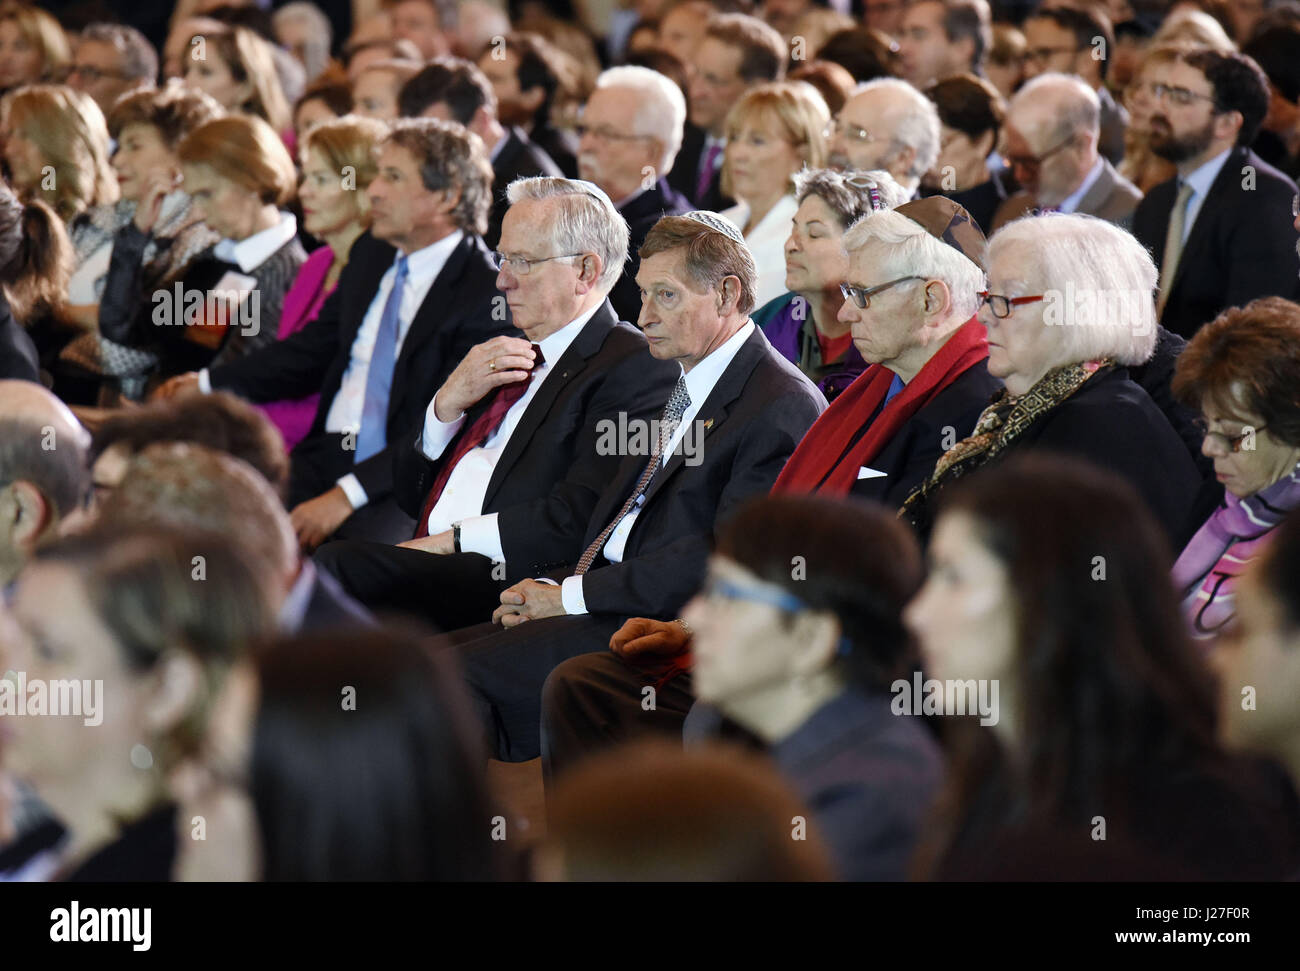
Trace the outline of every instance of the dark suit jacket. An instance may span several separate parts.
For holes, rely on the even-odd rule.
[[[489,248],[495,248],[499,242],[502,222],[509,205],[506,199],[506,190],[510,183],[518,178],[540,176],[563,177],[563,173],[558,165],[520,129],[512,126],[508,130],[508,137],[493,162],[493,202],[489,216],[489,228],[484,238]]]
[[[1187,237],[1160,323],[1187,338],[1227,307],[1241,306],[1257,298],[1273,295],[1292,300],[1300,299],[1300,261],[1296,249],[1297,237],[1289,205],[1297,190],[1296,184],[1246,148],[1233,149],[1208,194]],[[1163,265],[1166,235],[1178,188],[1176,178],[1153,187],[1134,213],[1133,233],[1153,255],[1157,265]]]
[[[887,475],[857,480],[851,490],[853,496],[880,502],[892,509],[900,508],[913,488],[929,475],[946,448],[970,435],[978,418],[1002,383],[988,373],[986,359],[970,367],[928,404],[916,412],[894,435],[870,463],[870,467]]]
[[[669,185],[691,203],[690,208],[718,212],[735,205],[735,201],[722,194],[720,184],[721,166],[715,171],[708,190],[704,196],[697,199],[698,178],[706,141],[706,134],[704,130],[688,122],[684,128],[682,145],[667,178]]]
[[[607,301],[589,320],[558,362],[554,363],[511,436],[493,472],[484,499],[483,514],[497,513],[509,582],[539,575],[545,564],[576,561],[583,550],[578,544],[602,490],[617,473],[622,460],[615,450],[604,456],[598,446],[605,420],[618,425],[620,412],[630,419],[658,418],[681,370],[677,364],[652,359],[641,331],[618,321]],[[398,450],[395,494],[404,511],[417,519],[433,482],[461,438],[453,439],[438,461],[430,461],[418,450],[422,426],[411,447]],[[469,410],[461,434],[465,433],[489,405],[489,398]]]
[[[6,297],[0,291],[0,379],[14,379],[40,382],[39,354],[31,336],[15,321]]]
[[[367,233],[357,239],[335,290],[325,302],[317,318],[285,340],[210,372],[212,388],[231,391],[256,402],[302,397],[318,391],[322,394],[312,429],[290,457],[297,463],[320,458],[319,469],[312,475],[320,493],[348,471],[354,472],[372,502],[391,493],[395,452],[423,422],[425,406],[471,346],[501,334],[517,334],[495,287],[497,272],[481,239],[468,233],[454,249],[413,319],[395,364],[387,415],[387,448],[353,467],[353,453],[325,443],[325,421],[351,359],[352,345],[384,275],[394,260],[395,248]]]
[[[576,158],[578,150],[578,141],[574,133],[568,130],[557,128],[549,125],[535,126],[529,136],[533,143],[550,157],[562,171],[567,178],[577,179],[579,177]]]
[[[310,595],[298,632],[321,631],[337,632],[340,628],[353,627],[372,627],[377,625],[377,621],[367,609],[343,589],[342,585],[330,574],[320,569],[314,569]]]
[[[1198,424],[1199,413],[1178,402],[1173,395],[1171,385],[1178,357],[1186,346],[1186,339],[1157,324],[1157,341],[1151,358],[1143,365],[1128,367],[1130,378],[1145,390],[1183,441],[1204,478],[1213,478],[1213,462],[1201,453],[1203,434]]]
[[[855,881],[904,880],[913,847],[943,779],[943,758],[939,747],[921,717],[895,716],[889,694],[866,695],[850,689],[823,705],[789,736],[774,745],[772,753],[782,773],[814,814],[814,825],[826,841],[841,878]]]
[[[640,319],[641,297],[635,278],[640,262],[639,251],[649,231],[663,216],[680,214],[694,209],[687,198],[677,192],[661,177],[653,186],[637,195],[619,211],[629,225],[630,236],[627,263],[624,272],[608,296],[618,318],[635,323]]]
[[[599,555],[583,582],[583,596],[590,613],[672,618],[702,585],[716,527],[748,499],[767,494],[792,451],[826,405],[824,397],[799,370],[773,349],[756,326],[698,411],[695,421],[703,422],[703,434],[695,439],[700,464],[686,466],[684,450],[678,449],[651,482],[627,540],[622,562],[613,565]],[[580,547],[587,548],[618,513],[647,465],[647,455],[628,455],[598,501]]]

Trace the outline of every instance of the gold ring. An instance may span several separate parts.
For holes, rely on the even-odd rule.
[[[496,368],[495,365],[495,359],[489,363],[489,370],[494,373]]]

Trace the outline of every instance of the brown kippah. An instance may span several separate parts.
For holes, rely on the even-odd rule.
[[[978,266],[983,271],[987,272],[987,240],[971,216],[962,206],[943,196],[935,195],[896,207],[894,211],[914,221],[937,239],[955,249]]]

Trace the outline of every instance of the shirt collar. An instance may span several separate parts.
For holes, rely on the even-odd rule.
[[[278,613],[278,622],[281,630],[285,632],[295,632],[301,629],[315,585],[316,575],[313,563],[305,558],[301,563],[299,572]]]
[[[418,277],[431,274],[435,277],[465,235],[459,228],[447,236],[407,256],[408,273],[410,277]]]
[[[1063,200],[1057,208],[1061,213],[1075,213],[1083,198],[1093,186],[1104,170],[1104,163],[1100,154],[1094,164],[1077,189]]]
[[[254,271],[297,234],[297,220],[291,213],[280,212],[278,223],[239,242],[224,238],[214,249],[214,256],[237,265],[243,273],[250,273]]]
[[[489,153],[489,161],[494,164],[506,144],[511,138],[514,132],[513,128],[503,126],[503,135],[491,149]]]
[[[746,320],[745,324],[722,345],[717,348],[688,372],[685,373],[685,383],[691,402],[688,410],[693,414],[701,407],[726,369],[754,330],[755,326],[752,320]]]
[[[566,325],[538,342],[544,360],[548,367],[557,363],[602,304],[598,303]]]
[[[1194,194],[1200,198],[1206,196],[1228,158],[1232,150],[1228,149],[1204,163],[1185,178],[1180,180],[1180,183],[1189,183],[1192,187]]]
[[[643,187],[615,204],[615,208],[620,211],[629,205],[635,200],[649,190]]]

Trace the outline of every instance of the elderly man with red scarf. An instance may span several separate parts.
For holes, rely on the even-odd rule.
[[[864,216],[843,237],[850,264],[839,320],[849,323],[855,346],[869,366],[828,408],[803,438],[771,491],[861,497],[897,508],[932,469],[945,450],[967,436],[1000,383],[988,373],[985,329],[975,316],[984,282],[986,239],[965,209],[945,197],[935,196]],[[543,756],[550,775],[594,749],[644,731],[678,733],[691,704],[689,633],[684,624],[632,618],[612,637],[609,654],[587,654],[562,664],[548,677],[543,698]],[[644,687],[655,687],[654,711],[643,708]]]

